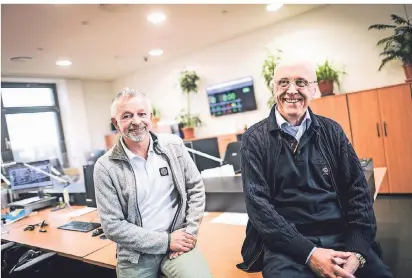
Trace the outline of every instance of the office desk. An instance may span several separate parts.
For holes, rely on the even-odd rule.
[[[378,168],[374,168],[375,189],[374,196],[374,198],[375,200],[378,194],[384,178],[386,174],[387,170],[387,168],[385,167],[380,167]]]
[[[117,244],[113,242],[107,246],[92,253],[84,257],[83,260],[84,262],[108,268],[115,269],[116,267],[117,262],[116,253]]]
[[[204,217],[199,231],[198,240],[198,246],[206,258],[212,271],[213,277],[218,278],[245,277],[261,277],[261,273],[256,273],[250,274],[242,271],[236,268],[236,264],[242,262],[240,251],[245,237],[245,226],[225,224],[215,223],[210,223],[211,220],[222,213],[213,212]],[[83,259],[85,262],[113,269],[116,267],[117,261],[115,256],[116,248],[116,244],[111,244],[87,256]]]
[[[63,230],[56,228],[70,221],[76,221],[99,222],[100,220],[96,211],[77,217],[70,217],[69,212],[82,207],[74,207],[53,212],[48,209],[43,210],[35,214],[25,218],[7,226],[9,232],[1,235],[2,240],[6,240],[33,247],[55,252],[63,256],[81,260],[87,255],[114,242],[107,239],[103,240],[98,237],[91,237],[92,232],[85,233],[81,232]],[[44,220],[49,224],[45,233],[39,232],[39,226],[32,231],[23,231],[28,224],[37,224]]]
[[[246,209],[244,199],[242,178],[240,174],[234,175],[236,176],[210,177],[203,178],[205,186],[206,202],[205,210],[211,212],[233,212],[246,213]],[[375,200],[378,193],[385,175],[386,173],[386,167],[380,168],[373,168],[373,172],[368,170],[364,170],[365,177],[367,181],[372,195]]]

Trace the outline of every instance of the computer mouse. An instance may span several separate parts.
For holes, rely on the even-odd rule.
[[[103,232],[102,228],[97,228],[99,229],[94,230],[92,234],[93,237],[103,234]]]

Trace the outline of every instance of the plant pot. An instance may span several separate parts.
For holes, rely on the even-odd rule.
[[[412,64],[404,64],[403,66],[405,74],[406,79],[405,82],[412,82]]]
[[[181,129],[183,130],[182,131],[184,135],[184,139],[190,139],[195,137],[194,134],[194,128],[185,127]]]
[[[333,80],[320,80],[319,84],[318,84],[320,92],[322,97],[324,96],[333,95],[334,86],[333,88],[334,83]]]
[[[160,118],[156,117],[154,118],[152,118],[152,122],[154,127],[157,127],[158,123],[160,120]]]

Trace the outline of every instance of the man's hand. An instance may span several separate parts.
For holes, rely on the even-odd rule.
[[[185,253],[186,252],[180,251],[174,251],[176,252],[171,252],[169,255],[169,259],[171,259],[171,260],[176,258],[181,255]]]
[[[339,266],[345,264],[347,260],[353,253],[336,251],[332,249],[316,248],[312,254],[310,258],[308,263],[310,268],[318,277],[333,278],[339,277],[346,278],[355,278],[351,273]]]
[[[358,258],[354,255],[356,254],[351,253],[351,256],[348,257],[345,263],[344,263],[342,268],[348,272],[352,274],[354,274],[358,268],[360,263],[359,262]],[[335,257],[334,259],[334,260],[336,264]],[[336,259],[338,259],[337,257]]]
[[[168,248],[172,251],[182,252],[187,252],[191,250],[195,247],[196,241],[195,237],[185,232],[183,228],[182,228],[171,233],[170,248]]]

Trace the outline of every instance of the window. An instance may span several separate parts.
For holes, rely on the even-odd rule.
[[[2,135],[2,157],[3,161],[29,162],[48,159],[53,160],[58,160],[62,165],[67,165],[67,159],[65,142],[62,127],[60,112],[55,84],[9,83],[2,83],[1,109]]]

